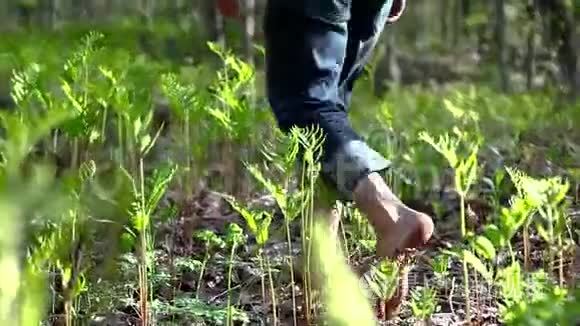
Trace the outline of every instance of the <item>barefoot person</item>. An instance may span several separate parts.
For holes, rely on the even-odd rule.
[[[265,23],[267,84],[269,100],[281,129],[287,130],[293,126],[305,127],[311,125],[318,125],[324,130],[326,138],[323,166],[323,178],[332,184],[343,198],[353,201],[367,217],[374,228],[378,237],[377,254],[381,256],[392,257],[399,251],[420,246],[429,240],[433,231],[433,223],[430,217],[406,206],[391,191],[379,173],[389,168],[389,161],[368,146],[350,125],[347,113],[355,81],[361,73],[385,25],[397,21],[405,7],[405,0],[269,0],[266,12]]]
[[[353,201],[369,220],[377,235],[377,255],[384,257],[394,257],[401,251],[418,247],[426,243],[432,235],[433,225],[431,218],[406,206],[389,188],[379,173],[389,168],[389,161],[368,146],[350,125],[348,117],[348,109],[355,82],[361,73],[373,50],[385,25],[397,20],[405,9],[405,0],[268,0],[265,21],[267,88],[269,100],[281,130],[288,130],[293,126],[304,127],[315,125],[321,127],[325,134],[324,155],[322,163],[323,177],[338,193],[342,199]]]
[[[268,97],[281,129],[286,130],[294,126],[318,125],[325,131],[326,139],[323,166],[323,177],[332,184],[344,199],[352,200],[367,217],[374,228],[378,237],[377,254],[381,256],[392,257],[399,251],[423,245],[432,236],[433,226],[431,218],[404,205],[391,191],[379,173],[389,168],[389,161],[368,146],[352,128],[348,118],[348,108],[355,82],[361,73],[385,25],[397,21],[405,7],[405,0],[270,0],[266,11],[265,24]]]

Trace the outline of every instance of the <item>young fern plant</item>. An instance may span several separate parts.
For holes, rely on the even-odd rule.
[[[44,146],[38,146],[47,152],[51,147],[45,143],[52,132],[57,137],[58,129],[69,124],[71,120],[75,118],[75,114],[67,108],[67,100],[56,99],[51,92],[46,91],[43,86],[42,79],[43,72],[41,66],[33,62],[24,69],[20,71],[14,71],[10,81],[11,90],[10,95],[14,102],[17,110],[12,114],[8,115],[6,114],[1,118],[6,121],[14,119],[20,119],[19,124],[5,123],[4,128],[20,128],[20,130],[12,130],[12,135],[6,134],[6,136],[18,137],[25,136],[19,132],[27,133],[34,138],[29,139],[19,138],[14,138],[5,144],[9,147],[19,145],[18,143],[29,142],[26,147],[19,149],[5,148],[14,152],[7,155],[25,155],[22,157],[14,157],[15,162],[23,163],[24,157],[28,155],[36,143],[45,142]],[[56,151],[56,144],[51,150]]]
[[[52,232],[51,239],[54,246],[54,252],[51,259],[53,264],[59,272],[61,279],[62,296],[64,303],[65,325],[69,326],[74,325],[74,319],[76,312],[76,308],[75,304],[80,295],[87,290],[84,272],[81,264],[82,260],[82,256],[86,240],[83,234],[85,229],[91,227],[88,223],[90,216],[86,209],[82,204],[85,194],[85,190],[94,178],[96,171],[96,166],[94,161],[86,161],[81,164],[77,176],[70,186],[69,193],[71,206],[67,213],[63,216]],[[66,254],[58,254],[63,252]]]
[[[172,74],[167,74],[162,76],[161,81],[161,88],[168,99],[172,110],[173,116],[177,117],[180,124],[181,134],[177,136],[183,139],[183,146],[179,151],[185,154],[185,162],[181,163],[184,176],[182,182],[185,192],[185,198],[189,198],[193,193],[192,186],[194,182],[195,174],[194,160],[197,162],[201,161],[198,154],[194,149],[192,142],[195,139],[199,140],[200,135],[194,138],[192,134],[192,121],[199,119],[199,108],[201,105],[198,92],[194,84],[185,85],[179,81],[176,75]]]
[[[525,242],[529,240],[529,233],[525,230],[532,225],[534,215],[539,212],[540,218],[546,212],[551,210],[550,203],[561,203],[564,199],[567,190],[566,183],[557,178],[551,179],[535,179],[514,168],[507,168],[508,173],[518,192],[510,200],[510,206],[501,208],[498,216],[498,220],[491,224],[485,226],[485,235],[493,244],[497,250],[507,247],[511,257],[511,263],[497,272],[495,282],[499,287],[503,302],[500,306],[500,312],[503,322],[510,324],[528,324],[528,322],[522,323],[531,309],[529,305],[534,304],[535,296],[529,297],[529,289],[533,289],[534,293],[538,292],[559,297],[556,293],[562,291],[560,287],[546,289],[544,282],[530,282],[525,278],[526,265],[522,269],[511,244],[511,240],[520,229],[524,230],[524,264],[528,264],[527,251],[526,247],[530,247]],[[555,248],[559,250],[557,233],[537,231],[550,245],[550,251],[554,253]],[[531,281],[540,276],[537,272],[531,274]],[[550,254],[550,267],[553,268],[553,253]],[[564,230],[565,228],[556,227],[552,230]],[[545,230],[550,230],[551,226],[547,224]],[[546,221],[540,220],[535,223],[543,223]],[[562,208],[555,204],[557,210]],[[566,224],[565,220],[560,222]],[[539,231],[544,227],[540,226]],[[562,277],[559,282],[562,284]],[[561,277],[563,272],[559,272]]]
[[[524,270],[529,271],[529,229],[532,223],[534,223],[538,232],[542,239],[548,243],[548,250],[549,262],[551,270],[556,270],[555,266],[555,256],[558,255],[560,263],[558,267],[559,273],[558,278],[562,287],[564,280],[564,253],[571,246],[570,235],[566,234],[569,229],[569,219],[567,215],[567,203],[566,196],[570,188],[570,184],[566,181],[558,177],[542,179],[535,179],[516,169],[507,169],[518,192],[518,196],[525,202],[529,210],[525,220],[524,229]],[[534,213],[538,214],[540,219],[533,219]]]
[[[139,302],[141,321],[141,325],[145,326],[149,324],[149,319],[150,315],[148,301],[149,303],[149,279],[154,267],[150,258],[153,254],[154,246],[152,232],[152,217],[156,209],[175,173],[175,167],[170,167],[163,169],[154,171],[152,176],[147,180],[145,178],[142,161],[141,159],[140,169],[141,173],[137,183],[125,169],[127,176],[132,182],[133,190],[135,200],[132,205],[133,209],[130,213],[133,224],[133,228],[136,232],[131,234],[138,243],[139,253]]]
[[[470,141],[467,134],[455,128],[452,135],[446,134],[435,139],[426,132],[420,132],[420,139],[428,144],[445,158],[454,173],[454,183],[455,189],[459,196],[460,202],[460,228],[462,237],[466,237],[467,233],[465,206],[465,201],[468,195],[469,191],[476,181],[478,165],[477,155],[480,147],[480,141]]]
[[[363,259],[364,257],[373,256],[376,249],[376,236],[368,221],[356,207],[351,206],[346,208],[347,222],[351,229],[350,234],[351,243],[354,248],[351,251],[352,254],[357,254],[359,258]],[[346,238],[344,235],[345,241],[345,247],[348,248]],[[343,232],[345,232],[343,226]]]
[[[435,289],[439,289],[439,294],[443,288],[444,294],[448,299],[449,305],[452,308],[453,297],[453,293],[452,293],[454,278],[451,282],[451,291],[449,288],[449,279],[450,273],[449,269],[451,260],[450,261],[450,256],[444,253],[441,253],[435,256],[431,262],[431,266],[434,276],[435,285]]]
[[[388,308],[385,303],[394,296],[399,287],[400,269],[399,264],[393,261],[384,259],[376,266],[371,266],[370,272],[366,273],[363,278],[366,284],[371,291],[373,295],[377,298],[379,319],[387,320]]]
[[[413,316],[419,320],[421,324],[426,326],[431,325],[431,320],[432,316],[440,310],[440,306],[437,303],[437,292],[434,288],[427,286],[414,289],[411,293],[411,298],[410,305]]]
[[[97,57],[99,52],[102,48],[100,44],[104,37],[101,33],[92,32],[86,35],[64,66],[64,72],[60,80],[60,85],[66,100],[59,103],[73,114],[74,118],[61,127],[65,134],[70,140],[71,153],[70,168],[78,168],[84,156],[87,156],[90,146],[104,137],[104,131],[101,124],[106,118],[105,110],[102,109],[102,103],[95,92],[94,80],[98,79]]]
[[[563,288],[565,279],[564,270],[565,259],[564,253],[575,247],[570,230],[570,220],[568,214],[568,203],[565,197],[569,189],[570,185],[567,181],[563,181],[559,178],[554,178],[550,180],[551,186],[547,198],[547,202],[545,206],[539,208],[539,214],[542,219],[536,222],[536,229],[541,237],[548,245],[548,251],[550,271],[558,270],[558,275],[559,285]],[[556,267],[556,261],[558,261],[558,266]]]
[[[521,217],[524,219],[523,232],[524,265],[524,270],[529,272],[530,237],[529,233],[533,218],[539,209],[546,201],[545,195],[548,189],[549,185],[545,180],[538,180],[530,177],[518,169],[506,167],[506,170],[517,191],[517,197],[518,203],[523,209],[525,206],[525,216]]]
[[[449,270],[449,266],[450,260],[448,255],[443,254],[439,254],[432,259],[431,265],[435,278],[437,286],[442,287],[446,287],[446,281],[450,273]]]
[[[518,195],[512,197],[510,206],[501,208],[497,221],[493,223],[489,224],[484,227],[484,234],[492,243],[497,250],[508,248],[512,263],[516,263],[516,255],[511,244],[511,240],[521,228],[525,226],[527,220],[534,209],[525,198]]]
[[[494,174],[491,178],[485,177],[481,180],[488,186],[488,197],[492,207],[495,214],[499,214],[501,210],[501,201],[503,193],[502,192],[502,186],[507,174],[506,170],[502,169],[499,169],[494,172]]]
[[[300,149],[302,157],[301,167],[300,190],[303,195],[303,204],[300,205],[301,211],[302,253],[305,258],[305,264],[303,264],[303,276],[306,318],[309,323],[312,322],[313,300],[312,265],[312,254],[314,230],[315,208],[314,200],[315,196],[315,188],[321,169],[322,148],[324,140],[324,134],[320,128],[304,129],[293,128],[291,132],[295,133],[300,145]]]
[[[121,147],[129,153],[127,166],[121,159],[121,168],[131,182],[135,199],[132,205],[133,209],[130,213],[133,227],[136,232],[132,235],[137,239],[139,250],[139,282],[141,325],[148,325],[150,316],[148,302],[149,276],[153,268],[149,257],[154,248],[151,224],[152,215],[156,209],[176,171],[175,165],[155,170],[149,178],[146,177],[145,168],[145,158],[154,146],[161,132],[162,127],[152,136],[150,132],[153,120],[153,111],[149,105],[138,105],[144,100],[131,97],[131,90],[123,82],[123,74],[117,76],[114,72],[101,67],[101,72],[110,82],[112,86],[111,90],[117,112],[117,121],[119,128],[119,142]]]
[[[253,66],[244,61],[232,52],[214,43],[208,43],[209,47],[221,60],[224,66],[218,71],[217,76],[210,86],[212,101],[203,107],[209,117],[208,121],[214,124],[215,128],[218,132],[217,137],[225,141],[222,147],[226,178],[225,177],[226,192],[231,193],[238,189],[236,174],[242,167],[238,164],[242,159],[235,160],[231,153],[242,154],[238,149],[242,146],[249,148],[255,148],[252,142],[255,137],[247,137],[247,135],[256,132],[256,124],[267,121],[267,110],[256,110],[253,99],[255,94],[255,80],[256,72]]]
[[[273,168],[279,176],[280,181],[275,181],[265,176],[259,168],[255,165],[246,164],[246,168],[254,177],[274,198],[285,219],[286,238],[289,251],[289,261],[292,289],[293,306],[296,308],[295,275],[293,259],[293,253],[290,226],[297,216],[301,216],[302,244],[302,252],[305,259],[303,266],[303,276],[305,308],[307,320],[311,320],[312,298],[311,260],[313,220],[314,212],[314,187],[320,171],[320,161],[323,136],[320,129],[307,129],[293,128],[287,136],[277,136],[278,144],[266,147],[263,153],[267,161],[267,165]],[[297,190],[291,190],[291,183],[297,167],[301,172]],[[293,309],[293,321],[295,325],[297,321],[296,309]]]
[[[454,181],[455,189],[459,196],[460,202],[460,224],[461,236],[465,241],[473,236],[468,234],[466,222],[466,198],[471,188],[476,181],[478,165],[477,155],[479,150],[480,140],[470,141],[468,135],[457,128],[454,128],[453,135],[446,134],[435,139],[426,132],[420,132],[420,139],[427,143],[444,157],[454,172]],[[466,319],[470,322],[470,299],[469,276],[468,264],[471,263],[479,272],[484,272],[489,280],[489,274],[479,259],[468,250],[463,249],[458,253],[454,253],[455,256],[461,258],[463,265],[464,287],[466,310]],[[488,249],[491,247],[488,239],[480,237],[475,242],[469,241],[472,243],[485,242],[484,246]],[[489,254],[490,257],[495,254],[495,251]]]
[[[118,155],[117,159],[123,168],[127,170],[133,175],[140,175],[143,158],[148,154],[155,144],[164,126],[162,125],[157,131],[151,132],[152,130],[154,115],[153,105],[149,96],[138,92],[137,86],[127,78],[127,71],[110,69],[106,67],[99,67],[101,74],[108,82],[108,86],[109,92],[108,97],[109,105],[114,109],[113,113],[114,120],[117,126]]]
[[[194,236],[199,240],[203,241],[204,245],[205,251],[204,257],[200,269],[198,281],[196,287],[196,293],[195,297],[199,299],[199,293],[203,279],[206,268],[208,263],[211,258],[213,252],[216,250],[225,248],[225,243],[215,232],[208,230],[201,230]]]
[[[576,298],[572,297],[565,288],[554,284],[552,278],[542,269],[526,275],[517,261],[498,271],[497,283],[501,300],[499,307],[500,321],[507,325],[572,325],[577,322],[579,307]]]
[[[64,215],[68,208],[68,194],[60,192],[61,185],[53,179],[54,171],[47,167],[34,164],[30,165],[28,160],[34,147],[71,116],[68,112],[57,109],[49,111],[40,112],[25,119],[22,115],[24,110],[0,112],[0,123],[3,131],[0,140],[0,225],[4,233],[0,244],[0,271],[3,275],[0,279],[0,324],[9,325],[40,325],[44,320],[48,300],[47,267],[52,263],[53,245],[48,236],[36,239],[39,245],[28,249],[25,262],[22,249],[26,246],[25,229],[31,217],[41,218]],[[28,94],[34,89],[28,88],[19,90]]]
[[[258,248],[256,255],[259,262],[261,273],[261,283],[263,303],[266,306],[266,295],[264,274],[268,273],[271,294],[270,292],[272,302],[273,322],[274,325],[278,325],[276,299],[273,280],[268,255],[264,254],[264,249],[269,237],[269,230],[272,219],[272,214],[262,211],[252,211],[242,206],[234,200],[230,200],[230,205],[243,217],[250,232],[255,237]]]
[[[510,265],[498,271],[496,279],[497,279],[498,289],[503,301],[499,306],[500,314],[504,322],[507,322],[511,320],[510,312],[515,306],[526,299],[525,286],[525,278],[519,262],[514,260]]]
[[[233,326],[233,314],[234,308],[231,302],[232,295],[231,293],[232,287],[231,287],[233,267],[234,265],[234,258],[237,248],[245,242],[245,236],[242,228],[238,224],[234,223],[230,223],[228,226],[226,236],[226,243],[229,247],[230,251],[228,263],[227,282],[227,305],[226,326]]]
[[[276,143],[265,146],[263,153],[266,160],[264,167],[268,170],[271,168],[276,171],[270,171],[278,177],[279,181],[275,181],[265,176],[257,165],[246,164],[246,168],[252,175],[256,181],[272,195],[284,218],[285,223],[286,239],[288,250],[288,263],[290,271],[292,300],[293,304],[293,324],[297,325],[296,287],[291,234],[291,224],[300,214],[302,205],[304,205],[304,193],[298,189],[292,190],[290,187],[296,171],[296,166],[300,149],[300,144],[298,140],[298,132],[292,132],[288,135],[282,135],[279,133],[276,138]]]

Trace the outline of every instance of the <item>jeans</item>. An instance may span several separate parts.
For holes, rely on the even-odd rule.
[[[373,172],[379,172],[388,168],[390,162],[368,146],[352,128],[348,119],[348,109],[355,82],[362,72],[388,19],[393,0],[269,0],[265,21],[267,90],[269,101],[280,128],[285,132],[294,126],[300,127],[319,126],[325,134],[324,152],[322,162],[322,177],[336,189],[343,199],[352,200],[354,188],[359,179]]]

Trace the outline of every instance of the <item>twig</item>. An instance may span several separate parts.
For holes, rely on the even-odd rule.
[[[227,290],[224,291],[218,294],[211,298],[210,297],[209,303],[212,303],[219,298],[227,294],[228,294],[229,291]],[[230,290],[231,291],[241,287],[245,284],[238,284],[238,285],[231,287]]]
[[[452,314],[455,315],[455,313],[453,305],[453,296],[455,285],[455,277],[453,277],[451,281],[451,291],[450,289],[448,300],[450,308]]]

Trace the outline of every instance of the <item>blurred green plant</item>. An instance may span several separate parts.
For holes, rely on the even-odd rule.
[[[257,211],[251,210],[243,206],[231,198],[229,202],[233,209],[240,214],[246,223],[251,235],[253,235],[256,240],[258,248],[256,255],[260,266],[260,274],[263,304],[266,305],[266,301],[265,280],[264,276],[266,272],[269,276],[269,280],[271,291],[270,296],[271,294],[273,317],[274,324],[277,324],[277,315],[276,298],[273,283],[272,275],[268,256],[264,252],[264,248],[269,238],[270,226],[272,219],[272,214],[264,211]]]
[[[399,280],[401,274],[399,264],[394,261],[384,259],[376,266],[371,266],[370,270],[364,276],[366,283],[370,289],[374,296],[378,298],[380,315],[383,316],[387,316],[385,304],[388,300],[394,296],[399,288]]]
[[[450,256],[443,254],[439,254],[433,258],[431,265],[436,281],[439,286],[446,286],[447,279],[450,274],[449,270],[450,260]]]
[[[47,267],[51,262],[51,252],[56,244],[49,238],[42,238],[39,234],[37,246],[28,248],[28,240],[25,236],[27,229],[37,220],[55,218],[66,212],[69,204],[66,192],[62,191],[62,185],[54,179],[55,172],[53,167],[47,166],[33,159],[35,147],[55,128],[71,117],[66,111],[58,110],[34,112],[27,104],[31,98],[42,99],[44,95],[33,82],[35,73],[34,69],[20,73],[16,73],[13,82],[15,89],[13,96],[20,109],[12,112],[6,111],[0,113],[0,122],[3,132],[0,142],[0,213],[1,227],[6,233],[0,242],[0,266],[3,276],[0,282],[0,323],[14,325],[37,325],[43,320],[47,306]],[[83,283],[76,283],[80,292]]]
[[[299,129],[295,128],[291,131],[297,134],[297,138],[300,145],[301,160],[300,173],[299,188],[303,195],[302,202],[299,206],[301,209],[301,227],[302,253],[305,258],[305,264],[303,264],[303,283],[305,304],[306,318],[309,323],[312,319],[311,312],[314,306],[313,296],[312,267],[312,253],[315,212],[315,197],[317,181],[320,174],[321,168],[322,147],[324,140],[324,134],[321,128],[317,127],[308,129]]]
[[[422,132],[419,137],[424,141],[430,145],[446,159],[454,174],[454,184],[460,200],[460,227],[462,239],[467,240],[473,237],[467,232],[466,217],[466,199],[471,188],[477,180],[478,174],[478,161],[477,156],[481,141],[476,134],[475,140],[471,140],[474,136],[457,128],[453,128],[453,137],[447,133],[437,139],[434,138],[426,132]],[[489,274],[483,263],[469,250],[462,249],[451,254],[461,259],[463,263],[463,274],[466,308],[466,319],[470,322],[470,293],[468,264],[471,264],[476,270],[484,275],[488,279],[490,279]],[[484,248],[489,260],[495,256],[495,251],[487,238],[480,236],[469,242],[477,248],[483,247]]]
[[[225,243],[215,232],[208,230],[201,230],[196,233],[195,237],[200,240],[204,243],[205,252],[201,267],[199,272],[199,276],[198,281],[196,287],[196,298],[199,298],[199,293],[208,261],[210,260],[212,252],[216,250],[225,248]]]
[[[232,274],[234,263],[233,259],[235,255],[236,249],[245,242],[245,236],[242,228],[238,224],[234,223],[231,223],[228,225],[225,242],[230,247],[230,251],[228,263],[227,282],[227,308],[226,325],[229,326],[233,325],[233,319],[232,315],[235,308],[233,307],[231,302],[232,294],[231,292],[232,290],[231,284],[232,280]]]
[[[431,319],[433,315],[440,310],[440,306],[437,303],[437,291],[431,287],[425,286],[414,289],[411,293],[411,299],[410,304],[412,312],[414,317],[418,319],[426,325],[429,325]]]
[[[134,239],[138,243],[139,261],[139,283],[140,311],[141,321],[142,325],[148,325],[148,321],[150,317],[149,306],[149,277],[153,273],[154,263],[149,258],[154,249],[154,240],[152,236],[152,219],[157,207],[174,175],[175,171],[175,167],[169,167],[157,170],[150,177],[146,179],[143,168],[143,162],[141,159],[140,168],[140,177],[136,182],[127,171],[127,178],[132,181],[134,195],[135,199],[131,213],[131,218],[135,232],[130,232]]]
[[[323,293],[323,299],[326,305],[326,313],[325,317],[329,325],[356,325],[367,326],[376,325],[376,319],[365,295],[356,277],[347,265],[336,241],[336,237],[329,234],[329,227],[320,218],[314,225],[313,236],[313,256],[316,267],[315,278],[320,281]]]

